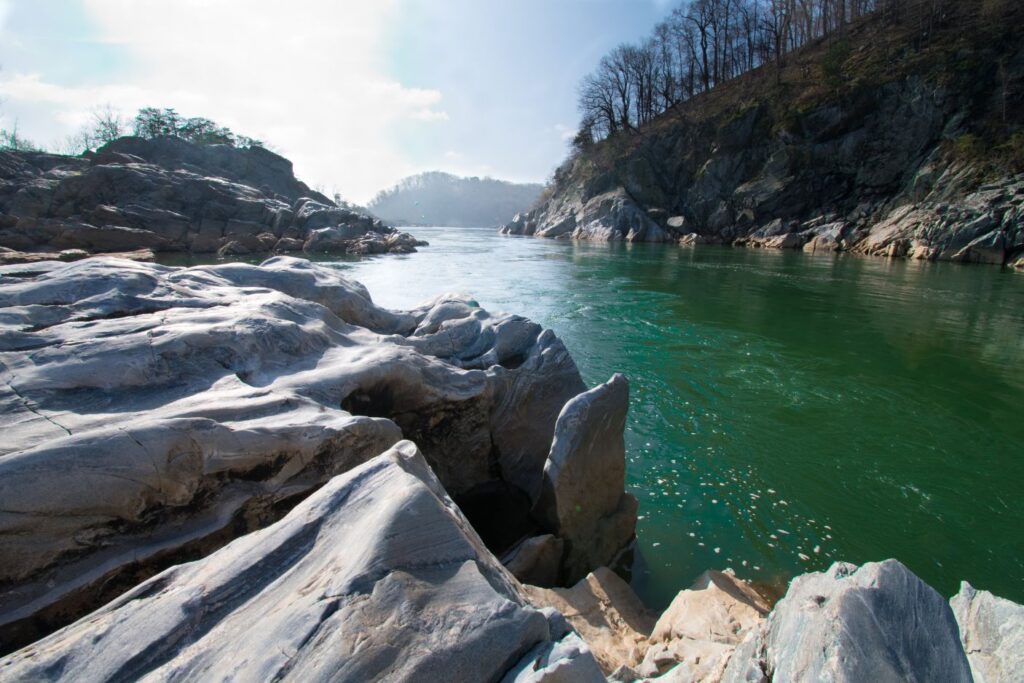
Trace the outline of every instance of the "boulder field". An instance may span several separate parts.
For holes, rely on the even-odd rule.
[[[294,252],[344,254],[408,253],[424,243],[369,216],[340,206],[295,178],[290,161],[261,147],[237,148],[224,145],[197,145],[172,136],[152,139],[125,136],[79,158],[34,152],[0,151],[0,263],[22,263],[47,258],[69,261],[94,253],[139,252],[144,261],[151,252],[217,253],[222,256]]]
[[[466,296],[446,294],[406,312],[376,307],[366,289],[331,266],[279,255],[265,262],[178,268],[104,257],[0,266],[0,628],[0,681],[241,680],[367,680],[558,682],[615,680],[716,681],[1012,681],[1019,673],[1024,608],[965,585],[951,606],[896,560],[857,567],[839,562],[824,572],[797,577],[774,608],[748,584],[727,572],[707,571],[660,616],[652,614],[608,566],[623,560],[633,541],[637,503],[625,490],[624,432],[629,383],[618,375],[588,391],[566,349],[553,333],[519,316],[488,313]]]

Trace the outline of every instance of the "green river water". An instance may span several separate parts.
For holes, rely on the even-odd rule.
[[[418,253],[338,262],[346,275],[365,283],[378,304],[401,309],[448,291],[471,294],[487,310],[519,313],[555,330],[567,346],[589,386],[622,371],[632,383],[627,433],[627,486],[640,502],[634,586],[651,607],[663,607],[703,569],[732,567],[739,576],[780,587],[794,573],[820,569],[839,559],[857,563],[895,557],[948,597],[963,580],[1017,601],[1024,601],[1024,291],[1024,275],[990,267],[744,249],[586,243],[497,236],[492,230],[428,228],[410,231],[431,243]]]

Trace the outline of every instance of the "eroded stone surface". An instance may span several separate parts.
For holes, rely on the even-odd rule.
[[[750,585],[728,573],[710,570],[699,576],[689,590],[680,591],[669,607],[659,618],[649,639],[650,644],[637,671],[640,676],[655,677],[665,674],[664,681],[705,681],[709,683],[719,681],[735,648],[748,634],[762,623],[769,610],[769,605]]]
[[[895,559],[859,566],[837,562],[827,571],[802,575],[792,581],[785,597],[776,606],[765,623],[747,636],[730,660],[723,679],[730,682],[775,680],[796,682],[829,681],[854,683],[864,681],[971,681],[971,675],[954,616],[945,600]]]
[[[402,441],[383,454],[331,480],[274,525],[242,537],[204,559],[167,569],[93,614],[0,661],[0,677],[9,680],[284,680],[305,681],[434,680],[471,682],[501,679],[520,681],[600,681],[600,672],[585,645],[565,628],[560,616],[533,609],[523,598],[515,581],[489,553],[411,442]]]
[[[5,426],[0,455],[0,621],[5,643],[26,642],[119,594],[160,567],[207,554],[243,532],[266,525],[333,476],[364,461],[403,437],[415,439],[452,496],[493,480],[526,492],[538,491],[560,407],[584,388],[573,361],[555,335],[518,316],[488,314],[466,297],[447,295],[409,312],[391,312],[375,306],[364,288],[329,266],[279,256],[259,266],[230,264],[182,269],[99,257],[67,264],[50,262],[0,268],[0,418]]]
[[[655,619],[628,585],[612,571],[602,566],[572,587],[547,589],[534,586],[525,586],[530,603],[540,608],[553,608],[562,614],[588,645],[607,675],[622,666],[631,666],[640,663],[647,645],[647,638],[654,627]]]
[[[617,373],[608,382],[575,397],[563,406],[556,423],[554,440],[544,470],[543,486],[534,511],[547,528],[567,541],[563,581],[567,584],[577,581],[596,566],[608,565],[633,537],[637,505],[635,499],[625,491],[625,457],[623,433],[628,405],[628,381]]]

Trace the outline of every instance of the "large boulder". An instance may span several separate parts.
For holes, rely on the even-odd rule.
[[[596,566],[607,565],[628,545],[634,534],[637,504],[634,498],[625,491],[625,455],[623,435],[628,404],[628,381],[617,373],[608,382],[575,397],[563,407],[557,421],[550,453],[544,466],[543,484],[535,507],[535,514],[546,528],[567,542],[563,580],[567,585],[576,582]]]
[[[971,673],[951,608],[939,594],[894,559],[878,563],[868,563],[859,567],[845,563],[834,563],[827,571],[802,575],[792,581],[785,597],[777,604],[765,623],[747,636],[729,662],[722,680],[730,682],[779,681],[794,682],[831,681],[838,683],[924,681],[972,681]]]
[[[1024,606],[996,596],[989,592],[975,589],[968,582],[962,582],[960,591],[949,601],[959,627],[961,640],[969,662],[975,683],[1009,683],[1020,680],[1024,672]]]
[[[0,661],[0,677],[9,680],[185,680],[402,681],[435,680],[472,682],[497,679],[601,681],[601,673],[585,645],[565,628],[559,615],[538,611],[525,601],[516,582],[491,555],[411,442],[402,441],[383,454],[330,481],[274,525],[237,540],[202,560],[173,567],[141,584],[95,613]],[[571,677],[527,673],[572,671]]]
[[[30,641],[104,603],[159,570],[183,560],[205,555],[237,536],[273,522],[332,477],[365,461],[403,437],[415,440],[451,495],[463,503],[495,490],[504,495],[502,525],[524,524],[524,533],[536,533],[529,516],[531,493],[539,491],[560,408],[585,387],[569,354],[554,334],[519,316],[490,314],[465,296],[446,295],[410,311],[388,311],[375,305],[364,287],[341,276],[337,270],[290,257],[276,257],[259,266],[240,264],[176,268],[104,258],[0,267],[0,413],[5,427],[0,459],[0,639],[7,648]],[[487,527],[497,506],[479,505],[475,522]],[[504,552],[505,537],[495,541],[495,552]]]

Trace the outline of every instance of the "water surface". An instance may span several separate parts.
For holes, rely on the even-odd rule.
[[[470,293],[485,309],[521,313],[554,330],[564,340],[589,386],[621,371],[631,380],[631,407],[627,429],[628,487],[640,502],[638,545],[643,559],[634,576],[635,587],[652,606],[662,607],[706,567],[732,567],[740,576],[778,585],[795,573],[823,568],[836,559],[858,563],[895,556],[948,597],[962,580],[1024,602],[1024,512],[1020,495],[1024,466],[1024,275],[989,267],[729,248],[579,243],[499,236],[488,230],[431,228],[411,230],[432,244],[415,254],[339,262],[336,266],[366,285],[378,304],[402,309],[444,292]]]

